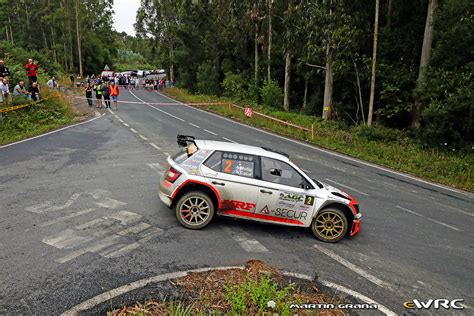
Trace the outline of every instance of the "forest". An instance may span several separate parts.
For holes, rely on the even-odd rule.
[[[178,85],[194,93],[233,97],[284,111],[300,113],[349,125],[364,125],[398,131],[421,146],[471,154],[473,146],[473,35],[473,2],[462,0],[421,0],[417,1],[395,0],[310,0],[306,1],[286,0],[142,0],[136,16],[136,37],[113,30],[113,2],[96,0],[0,0],[1,31],[0,36],[0,55],[17,75],[28,57],[33,56],[48,73],[73,73],[85,75],[99,72],[105,64],[118,68],[141,67],[165,68]]]

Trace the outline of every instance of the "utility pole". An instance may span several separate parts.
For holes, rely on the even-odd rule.
[[[81,44],[79,26],[79,13],[78,15],[79,7],[79,0],[76,0],[76,28],[77,44],[78,48],[79,68],[79,74],[82,79],[83,75],[82,60],[81,48]]]
[[[272,6],[273,0],[268,0],[268,42],[267,61],[267,80],[270,81],[271,79],[271,57],[272,37]]]
[[[376,7],[374,27],[373,48],[372,65],[371,82],[371,86],[369,106],[369,110],[367,124],[369,127],[372,125],[373,115],[374,100],[375,86],[376,61],[377,50],[378,36],[378,28],[379,14],[379,10],[380,0],[376,0]]]

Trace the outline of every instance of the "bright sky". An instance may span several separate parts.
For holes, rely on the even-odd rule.
[[[114,21],[114,25],[115,29],[119,32],[125,31],[128,35],[135,35],[135,32],[133,26],[135,22],[136,16],[136,12],[140,5],[140,0],[114,0],[113,8],[115,13],[114,18],[113,16]]]

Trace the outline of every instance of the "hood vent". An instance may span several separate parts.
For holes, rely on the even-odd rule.
[[[351,201],[351,199],[338,192],[332,192],[330,193],[341,198]]]

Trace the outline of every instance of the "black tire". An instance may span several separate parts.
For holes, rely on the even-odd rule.
[[[349,228],[348,221],[343,211],[336,207],[330,206],[320,211],[313,220],[311,227],[312,231],[316,238],[322,241],[327,242],[335,243],[342,239],[346,234]]]
[[[201,191],[191,191],[181,197],[176,204],[175,209],[176,217],[181,225],[189,229],[201,229],[208,225],[212,220],[214,216],[215,208],[211,198],[205,193]]]

